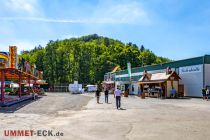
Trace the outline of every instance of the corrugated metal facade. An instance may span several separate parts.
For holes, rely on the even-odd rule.
[[[159,72],[163,71],[168,67],[170,67],[178,73],[182,79],[180,82],[180,83],[185,85],[185,96],[196,96],[200,97],[202,95],[201,92],[201,88],[202,90],[203,86],[210,85],[210,55],[204,55],[206,56],[197,57],[183,60],[175,61],[167,63],[155,65],[151,65],[149,66],[132,68],[131,73],[132,71],[132,76],[131,80],[134,81],[138,81],[141,77],[143,73],[144,70],[147,70],[149,72]],[[115,81],[122,81],[127,82],[125,81],[130,81],[130,79],[128,75],[128,71],[126,70],[122,70],[114,73],[115,75]],[[200,69],[198,70],[190,72],[192,71],[187,71],[191,69]],[[186,70],[184,72],[180,73],[180,69]],[[203,65],[204,63],[205,65],[205,66]]]

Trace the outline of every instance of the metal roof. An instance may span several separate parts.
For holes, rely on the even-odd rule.
[[[2,75],[2,71],[6,72],[5,73],[5,80],[19,80],[19,75],[21,75],[21,80],[28,80],[30,78],[32,80],[39,80],[39,78],[34,76],[35,75],[32,75],[28,73],[24,72],[14,68],[3,68],[5,69],[0,69],[0,78]]]
[[[188,66],[194,65],[205,64],[210,64],[210,55],[205,55],[203,56],[187,59],[175,61],[170,62],[166,63],[159,64],[146,66],[142,67],[136,67],[131,69],[131,71],[132,73],[143,72],[144,70],[151,71],[155,70],[166,69],[167,67],[176,68]],[[128,74],[128,72],[126,68],[125,70],[123,70],[115,72],[116,75]]]
[[[165,73],[167,72],[157,73],[152,73],[154,74],[148,73],[144,74],[144,76],[143,76],[138,80],[142,82],[143,81],[145,80],[143,79],[147,77],[148,79],[149,80],[145,82],[154,81],[165,81],[169,79],[169,78],[173,76],[174,77],[176,78],[174,79],[181,79],[175,71],[174,71],[169,74]]]

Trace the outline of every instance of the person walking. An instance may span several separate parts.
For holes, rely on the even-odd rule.
[[[171,97],[175,98],[176,96],[176,91],[174,87],[172,87],[170,97]]]
[[[122,91],[118,88],[114,91],[114,95],[116,99],[116,105],[117,109],[121,109],[121,99]]]
[[[159,90],[159,98],[162,99],[163,95],[163,91],[161,87]]]
[[[202,90],[203,100],[207,99],[206,98],[206,89],[204,87]]]
[[[104,93],[105,97],[105,103],[108,103],[108,96],[109,92],[107,88],[106,89]]]
[[[142,92],[140,87],[138,87],[138,96],[140,97]]]
[[[209,94],[209,88],[207,88],[206,93],[206,98],[208,102]]]
[[[97,101],[98,105],[99,104],[100,92],[98,88],[96,91],[95,97],[96,95]]]

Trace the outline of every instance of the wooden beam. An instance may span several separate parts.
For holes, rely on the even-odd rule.
[[[22,75],[23,74],[19,73],[19,97],[21,98],[22,89],[21,88],[21,82],[22,78],[21,80],[22,76]]]
[[[4,89],[5,75],[5,71],[3,70],[1,70],[1,101],[4,102]]]

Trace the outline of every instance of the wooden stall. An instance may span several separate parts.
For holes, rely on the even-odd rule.
[[[139,79],[137,83],[141,90],[143,94],[143,95],[153,97],[159,97],[161,92],[163,97],[169,97],[172,89],[173,87],[178,93],[179,89],[179,80],[181,79],[178,74],[174,71],[172,71],[169,69],[167,69],[166,72],[154,73],[149,73],[146,71],[144,71],[143,76]]]
[[[113,93],[115,86],[115,82],[113,81],[103,81],[102,84],[103,89],[107,89],[112,91]]]

